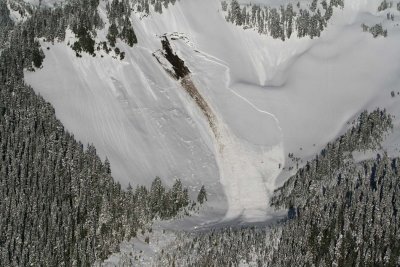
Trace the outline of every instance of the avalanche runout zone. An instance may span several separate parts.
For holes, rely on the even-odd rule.
[[[224,187],[228,202],[229,207],[224,220],[228,220],[239,218],[249,221],[257,221],[267,219],[268,211],[269,196],[272,194],[274,182],[280,171],[278,166],[282,159],[282,150],[281,145],[259,151],[256,151],[253,145],[236,137],[224,122],[222,118],[218,118],[209,104],[200,93],[191,78],[189,69],[185,66],[184,61],[177,56],[173,51],[168,40],[165,36],[162,42],[164,51],[153,54],[166,71],[174,78],[180,81],[182,87],[195,103],[207,120],[208,124],[214,135],[217,155],[216,156],[220,172],[221,183]],[[243,101],[253,107],[248,101]]]

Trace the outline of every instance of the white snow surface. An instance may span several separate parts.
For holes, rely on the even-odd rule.
[[[377,13],[378,0],[347,0],[345,8],[336,12],[326,31],[316,40],[294,38],[284,42],[261,35],[252,30],[244,30],[226,22],[222,14],[219,0],[181,0],[161,13],[142,18],[133,13],[132,20],[139,44],[132,48],[120,42],[116,45],[127,53],[124,60],[114,59],[109,55],[93,57],[85,54],[79,59],[67,45],[68,39],[62,43],[42,43],[46,57],[43,69],[26,73],[26,82],[54,106],[58,117],[69,131],[84,143],[93,143],[102,157],[110,160],[114,177],[124,185],[148,184],[158,175],[170,186],[175,178],[180,178],[193,189],[194,196],[203,183],[210,194],[207,206],[224,221],[240,217],[243,221],[263,221],[274,214],[268,207],[269,198],[276,186],[282,183],[285,176],[278,164],[288,164],[287,154],[292,153],[304,159],[312,157],[326,144],[346,129],[346,123],[363,110],[384,107],[396,115],[400,113],[400,96],[391,99],[390,91],[400,91],[400,58],[399,11],[391,10],[396,16],[394,22],[386,20],[386,12]],[[219,138],[215,137],[202,113],[177,81],[171,78],[152,55],[161,45],[159,36],[164,34],[182,37],[170,43],[191,71],[191,79],[216,115]],[[360,25],[364,22],[370,25],[381,22],[388,31],[389,37],[373,39],[371,34],[362,32]],[[101,2],[100,10],[104,18],[105,2]],[[104,31],[97,34],[100,39],[105,37]],[[198,216],[198,221],[208,221]]]

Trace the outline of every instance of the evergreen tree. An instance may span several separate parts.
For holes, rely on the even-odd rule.
[[[237,0],[232,0],[231,5],[231,22],[236,24],[237,25],[242,25],[242,14],[240,5]]]
[[[165,191],[160,178],[156,177],[151,186],[150,197],[150,203],[152,212],[154,215],[158,214],[162,214],[161,213],[163,209],[162,205],[164,201]]]
[[[207,200],[207,194],[204,186],[204,184],[201,188],[197,197],[197,201],[201,204],[203,204],[205,200],[206,202]]]
[[[107,38],[109,42],[111,47],[115,47],[116,41],[116,39],[118,35],[119,34],[118,29],[115,23],[112,23],[109,27],[108,31]]]

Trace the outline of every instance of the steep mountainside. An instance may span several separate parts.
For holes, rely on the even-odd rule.
[[[160,13],[152,11],[149,16],[134,9],[129,16],[139,43],[132,48],[117,38],[117,45],[125,54],[122,60],[100,50],[95,57],[83,52],[79,59],[68,46],[77,38],[67,30],[66,41],[52,43],[41,41],[45,58],[42,70],[26,73],[26,81],[55,106],[58,117],[82,142],[94,144],[102,157],[108,156],[116,178],[125,185],[131,183],[147,183],[157,175],[165,178],[169,184],[176,176],[198,188],[200,182],[211,185],[214,201],[225,193],[231,210],[229,217],[240,215],[258,220],[265,217],[268,199],[279,176],[286,177],[290,174],[278,167],[289,166],[290,160],[284,156],[293,152],[297,157],[308,158],[343,130],[343,125],[362,109],[377,106],[386,107],[391,113],[396,114],[397,98],[390,98],[390,92],[398,87],[399,64],[397,18],[386,20],[386,11],[378,12],[379,1],[351,1],[342,8],[336,7],[320,38],[298,38],[294,36],[285,42],[227,22],[219,0],[184,0],[171,4]],[[177,82],[166,73],[153,54],[161,48],[161,35],[169,38],[174,50],[189,68],[191,79],[215,113],[221,132],[219,140],[215,139],[205,117]],[[389,38],[375,38],[361,30],[360,25],[365,22],[382,23],[389,32]],[[108,26],[106,2],[100,1],[98,11],[105,24],[103,29],[97,29],[96,42],[106,40]],[[303,0],[300,7],[307,9],[310,3]],[[397,14],[397,10],[393,7],[390,12]]]
[[[324,266],[331,262],[343,265],[364,262],[374,264],[395,264],[398,257],[397,227],[390,226],[398,220],[396,192],[398,185],[397,168],[400,149],[400,29],[400,3],[384,0],[256,0],[83,0],[0,0],[0,128],[2,189],[0,251],[7,265],[47,264],[60,265],[92,264],[109,256],[124,239],[137,250],[148,252],[149,259],[140,263],[159,264],[225,265],[232,263],[289,265],[297,262]],[[185,242],[175,237],[177,251],[164,251],[150,242],[149,235],[166,235],[165,230],[198,230],[202,232]],[[157,222],[156,231],[144,229],[155,219],[170,219],[186,208],[197,212],[178,220]],[[375,230],[386,220],[370,217],[370,210],[377,208],[390,217],[386,233]],[[200,189],[202,193],[198,201],[208,200],[200,210],[188,200],[197,196]],[[358,251],[344,252],[363,238],[369,242]],[[225,226],[250,224],[263,227],[229,230]],[[349,222],[352,215],[362,216],[362,227],[355,226]],[[283,222],[270,231],[263,226],[283,218]],[[196,250],[197,258],[185,257],[188,249]],[[247,241],[230,250],[241,237],[247,235]],[[134,257],[128,252],[123,256],[131,265]],[[203,243],[213,244],[215,249],[203,250]],[[290,238],[302,231],[302,237],[295,242]],[[284,256],[296,245],[296,255]],[[32,167],[42,161],[44,170]],[[216,236],[208,229],[221,228]],[[357,198],[364,206],[352,205]],[[140,238],[129,241],[140,230]],[[375,232],[370,235],[365,234],[365,228]],[[44,236],[36,229],[46,228]],[[394,199],[388,209],[389,195]],[[385,240],[375,240],[380,233]],[[53,254],[48,247],[58,247]],[[121,254],[111,256],[111,263]],[[67,228],[66,235],[57,230]],[[320,216],[329,210],[329,217]],[[390,127],[391,134],[383,139]],[[38,192],[45,192],[43,200]],[[42,249],[46,258],[40,257]],[[350,125],[358,117],[357,124]]]

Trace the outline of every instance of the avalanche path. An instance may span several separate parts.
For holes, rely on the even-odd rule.
[[[282,139],[282,131],[277,117],[273,114],[259,108],[249,100],[241,95],[231,88],[230,68],[225,62],[204,52],[196,50],[197,54],[186,50],[188,47],[181,43],[177,42],[178,51],[183,54],[183,58],[187,63],[192,72],[191,77],[194,83],[211,108],[215,118],[215,125],[217,134],[215,140],[215,153],[220,173],[220,177],[228,202],[228,208],[224,221],[240,218],[246,222],[267,220],[272,212],[269,208],[269,198],[273,191],[275,182],[281,170],[278,166],[284,162]],[[254,136],[250,136],[242,131],[243,127],[253,129],[260,132]],[[231,126],[231,122],[238,120],[240,112],[246,116],[242,117],[238,124]],[[278,133],[271,136],[273,141],[269,140],[268,131]],[[255,121],[248,119],[257,117]],[[218,75],[221,71],[224,75]]]

